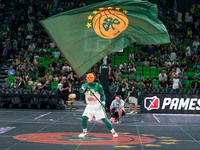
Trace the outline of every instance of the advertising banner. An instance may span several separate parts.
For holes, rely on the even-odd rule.
[[[141,112],[144,113],[172,113],[189,114],[195,114],[199,113],[200,115],[200,95],[194,94],[144,94],[143,96],[143,100],[141,108]]]

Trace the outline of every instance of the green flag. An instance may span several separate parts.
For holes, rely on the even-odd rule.
[[[54,41],[71,66],[78,75],[80,77],[86,72],[96,63],[104,57],[114,52],[116,52],[128,46],[134,42],[137,42],[141,44],[162,44],[170,42],[168,33],[163,23],[158,19],[158,15],[157,6],[147,1],[137,0],[111,0],[83,7],[56,15],[46,19],[41,22],[43,26]]]

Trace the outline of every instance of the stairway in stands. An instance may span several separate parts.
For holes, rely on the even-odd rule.
[[[4,82],[6,77],[7,77],[9,67],[5,66],[1,64],[0,65],[0,85]]]

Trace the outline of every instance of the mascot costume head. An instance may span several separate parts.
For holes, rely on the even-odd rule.
[[[95,77],[94,74],[90,73],[88,73],[86,77],[87,83],[91,83],[94,82]]]

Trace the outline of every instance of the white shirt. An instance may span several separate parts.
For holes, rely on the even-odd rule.
[[[27,47],[31,50],[34,50],[35,49],[35,45],[33,44],[34,45],[29,45],[29,47]]]
[[[71,67],[69,66],[64,66],[63,65],[62,70],[69,69],[67,70],[71,71]]]
[[[179,87],[179,79],[177,78],[178,79],[174,78],[173,80],[173,84],[172,89],[178,89]]]
[[[60,82],[57,86],[57,87],[60,91],[63,86],[62,82],[61,84]]]
[[[171,61],[176,60],[177,57],[175,52],[172,52],[169,57],[170,57],[170,59]]]
[[[165,66],[168,67],[166,66],[171,66],[171,62],[165,62]]]
[[[124,110],[124,102],[121,98],[119,102],[117,100],[113,100],[111,104],[112,107],[117,108],[122,105],[123,105],[122,110]]]
[[[185,56],[191,56],[191,49],[189,45],[186,49],[187,51],[186,53],[185,51]]]
[[[49,44],[51,48],[55,48],[55,46],[56,46],[54,42],[52,42]]]
[[[123,64],[120,64],[120,65],[119,69],[121,70],[124,65],[126,65],[127,65],[125,62],[123,66]]]
[[[199,41],[197,41],[195,40],[192,45],[193,47],[194,45],[196,50],[200,44]]]

